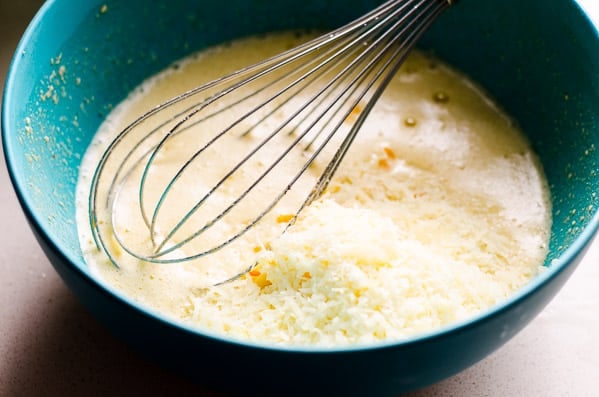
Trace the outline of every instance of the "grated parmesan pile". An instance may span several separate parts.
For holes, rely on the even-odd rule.
[[[307,208],[285,233],[266,227],[249,234],[238,251],[215,256],[207,262],[170,265],[145,263],[125,257],[117,270],[92,244],[86,210],[78,212],[82,250],[90,267],[107,285],[177,321],[211,332],[245,340],[284,345],[339,346],[405,338],[471,317],[507,298],[540,272],[546,254],[550,227],[550,205],[544,175],[527,141],[511,121],[468,80],[431,57],[416,52],[405,64],[375,108],[324,195]],[[97,135],[97,144],[91,146],[83,161],[78,189],[79,208],[86,209],[90,178],[107,139],[145,108],[189,87],[193,76],[218,77],[226,66],[233,70],[295,44],[300,38],[293,34],[278,34],[263,38],[249,38],[196,56],[151,80],[115,109]],[[258,263],[249,273],[235,281],[216,287],[207,285],[206,280],[218,280],[222,267],[244,265]],[[272,217],[272,224],[285,222],[293,215],[280,210]]]

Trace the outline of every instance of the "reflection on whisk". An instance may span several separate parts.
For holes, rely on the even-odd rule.
[[[173,263],[194,260],[228,247],[261,222],[269,222],[282,232],[293,223],[300,212],[324,191],[373,106],[420,36],[439,14],[452,4],[452,0],[391,0],[348,25],[274,57],[184,93],[151,110],[120,133],[103,154],[92,180],[89,204],[90,223],[96,243],[117,267],[121,250],[141,260],[158,263]],[[138,202],[139,213],[130,213],[122,203]],[[251,266],[224,277],[229,280],[249,270]],[[128,230],[148,230],[147,235],[139,235]],[[290,214],[282,218],[274,214]]]

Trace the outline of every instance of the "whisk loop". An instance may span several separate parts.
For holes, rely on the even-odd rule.
[[[152,109],[119,133],[103,154],[92,179],[89,201],[89,216],[95,242],[117,267],[122,250],[141,260],[158,263],[175,263],[197,259],[228,246],[267,218],[274,224],[282,223],[281,232],[293,222],[301,211],[323,192],[351,145],[365,119],[417,40],[440,13],[452,4],[452,0],[391,0],[345,26],[274,57],[188,91]],[[272,220],[274,207],[291,215],[278,222]],[[139,213],[128,211],[130,201],[138,203]],[[226,279],[235,278],[250,269],[240,269]],[[128,230],[147,230],[146,236]],[[227,153],[243,153],[233,157]]]

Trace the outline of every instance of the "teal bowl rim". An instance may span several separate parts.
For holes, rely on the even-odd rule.
[[[14,88],[21,62],[19,55],[24,52],[37,26],[56,0],[47,0],[38,11],[25,31],[16,49],[8,70],[3,96],[1,124],[3,149],[9,175],[24,213],[39,237],[43,239],[47,245],[64,263],[69,269],[75,272],[84,280],[107,296],[163,324],[197,336],[220,342],[252,348],[293,353],[327,353],[356,352],[399,347],[417,344],[467,330],[474,327],[479,323],[499,315],[521,302],[551,280],[555,278],[570,265],[574,265],[577,257],[588,247],[599,229],[599,211],[596,211],[586,227],[561,256],[555,259],[548,268],[507,299],[500,303],[472,317],[433,330],[400,340],[391,340],[374,343],[335,347],[271,345],[265,342],[251,341],[227,337],[209,330],[204,330],[172,320],[155,310],[134,301],[83,270],[78,258],[61,250],[59,242],[47,233],[24,193],[26,186],[18,177],[12,161],[14,154],[11,148],[17,143],[9,133],[8,126],[13,123],[7,110],[14,105],[10,93]],[[599,11],[592,16],[574,0],[584,16],[593,27],[599,41]]]

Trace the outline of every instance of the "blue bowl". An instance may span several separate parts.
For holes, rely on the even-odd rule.
[[[598,227],[599,144],[599,35],[595,26],[573,0],[464,0],[441,17],[421,42],[421,47],[432,50],[482,84],[520,124],[538,152],[550,184],[553,206],[553,227],[546,272],[506,302],[466,322],[404,341],[357,348],[278,348],[232,341],[217,335],[206,334],[178,325],[99,283],[86,267],[78,243],[74,198],[79,163],[93,135],[107,113],[141,81],[176,60],[215,43],[250,34],[293,28],[333,28],[375,6],[376,0],[229,1],[159,0],[154,1],[49,0],[31,23],[17,50],[6,83],[2,113],[2,130],[5,155],[14,187],[37,239],[58,273],[87,307],[117,335],[148,357],[197,381],[217,389],[248,394],[290,394],[390,395],[427,385],[461,371],[492,352],[525,326],[553,297],[575,269]]]

